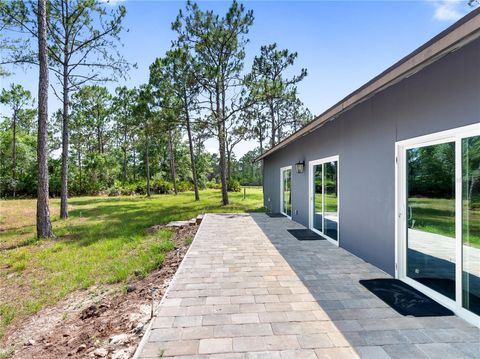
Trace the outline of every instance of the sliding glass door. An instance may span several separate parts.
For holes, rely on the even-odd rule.
[[[289,167],[285,167],[281,169],[281,173],[280,177],[281,183],[281,213],[291,218],[292,214],[291,199],[291,177],[292,169],[290,165]]]
[[[338,156],[321,160],[311,161],[309,164],[310,188],[310,228],[316,232],[335,242],[338,242]]]
[[[455,250],[455,141],[427,146],[407,149],[407,207],[408,211],[407,232],[407,276],[454,300],[455,300],[455,278],[456,274],[455,265],[456,259]]]
[[[400,142],[397,149],[398,169],[398,229],[399,277],[451,308],[464,317],[479,320],[480,310],[480,125],[468,127]]]
[[[462,295],[462,304],[464,308],[480,316],[480,136],[474,136],[462,139]]]

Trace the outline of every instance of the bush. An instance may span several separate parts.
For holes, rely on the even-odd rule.
[[[192,191],[193,189],[193,183],[191,183],[187,181],[180,181],[178,182],[177,183],[177,189],[179,192]]]
[[[120,196],[122,193],[121,189],[117,187],[111,187],[107,192],[108,196],[111,197]]]
[[[239,181],[234,179],[230,179],[228,182],[227,187],[227,191],[230,192],[240,192],[241,190],[241,185]]]
[[[153,193],[162,194],[164,194],[171,193],[173,189],[173,184],[170,182],[166,181],[163,179],[154,179],[151,183],[151,189]]]
[[[134,190],[131,186],[127,185],[120,188],[121,195],[129,196],[131,195],[135,195],[135,191]]]
[[[205,185],[206,185],[206,188],[211,189],[221,189],[221,184],[219,183],[214,179],[210,180],[212,181],[207,181]]]

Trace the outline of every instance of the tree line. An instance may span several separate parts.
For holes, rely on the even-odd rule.
[[[261,165],[253,162],[256,157],[311,120],[312,115],[299,99],[297,87],[307,74],[306,69],[295,70],[296,52],[279,48],[275,43],[262,46],[249,68],[245,62],[249,31],[254,21],[253,12],[234,0],[224,15],[202,9],[195,3],[189,2],[179,12],[171,27],[176,34],[169,50],[150,65],[150,75],[143,85],[132,88],[119,85],[112,94],[104,85],[108,81],[119,82],[133,65],[126,61],[120,51],[126,8],[122,5],[109,7],[101,0],[0,1],[1,51],[0,76],[8,76],[12,65],[39,66],[39,80],[38,105],[34,106],[33,96],[18,83],[1,91],[0,101],[10,114],[2,116],[0,126],[0,196],[38,195],[40,213],[48,214],[48,194],[61,197],[61,218],[68,218],[68,199],[71,195],[94,194],[162,193],[192,190],[197,201],[200,197],[200,189],[211,186],[222,190],[222,204],[228,204],[228,190],[237,188],[239,184],[261,184]],[[235,158],[235,149],[244,140],[253,140],[259,145],[239,159]],[[49,117],[46,106],[49,86],[62,106]],[[205,141],[214,138],[218,144],[218,154],[209,154],[205,148]],[[39,230],[39,237],[51,236],[51,230]]]

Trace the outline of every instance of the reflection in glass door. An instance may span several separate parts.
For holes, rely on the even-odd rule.
[[[480,316],[480,135],[462,139],[462,227],[462,249],[463,255],[462,278],[463,285],[462,302],[462,306],[466,309]]]
[[[338,157],[310,162],[310,166],[311,206],[310,210],[311,224],[311,229],[335,241],[338,241]]]
[[[320,232],[323,232],[323,164],[313,165],[313,228]]]
[[[281,168],[281,187],[282,185],[281,192],[281,212],[290,218],[292,214],[291,203],[291,167],[286,168]]]
[[[338,161],[332,161],[324,164],[324,203],[323,222],[324,220],[323,230],[324,234],[330,238],[337,240],[338,224],[338,208],[337,175]]]
[[[455,277],[456,273],[455,260],[455,142],[451,142],[427,146],[407,149],[407,243],[407,276],[454,300],[455,296]]]
[[[475,323],[480,321],[480,125],[475,125],[409,140],[398,142],[398,218],[402,218],[398,225],[398,250],[399,277],[411,285],[431,296],[466,319]]]

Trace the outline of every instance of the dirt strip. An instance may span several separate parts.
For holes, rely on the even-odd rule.
[[[169,252],[161,268],[154,271],[144,278],[132,281],[127,286],[121,285],[100,286],[72,293],[67,299],[54,306],[43,310],[26,320],[11,327],[0,343],[0,348],[12,350],[11,358],[102,358],[125,359],[132,356],[150,320],[152,310],[160,301],[183,258],[199,226],[186,226],[178,228],[172,240],[175,244],[175,249]],[[154,226],[158,229],[162,226]]]

